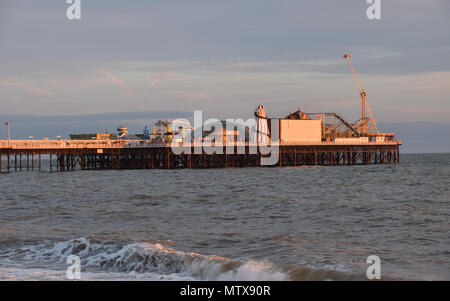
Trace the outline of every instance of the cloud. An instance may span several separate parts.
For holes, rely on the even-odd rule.
[[[367,57],[370,59],[382,59],[389,58],[399,56],[402,54],[399,52],[391,52],[385,51],[387,52],[379,51],[381,52],[376,52],[368,55]]]
[[[185,99],[192,100],[205,99],[209,99],[211,98],[210,95],[205,92],[200,92],[182,91],[172,91],[171,93],[180,98]]]
[[[16,81],[0,80],[0,86],[12,86],[21,87],[28,91],[29,93],[41,95],[53,95],[52,91],[40,88],[32,84],[29,84],[25,82],[20,81]]]
[[[125,89],[127,93],[127,94],[131,95],[135,95],[135,92],[130,88],[122,81],[116,77],[109,73],[105,71],[101,70],[99,71],[104,74],[109,78],[115,83],[119,85]]]
[[[161,72],[163,73],[159,73],[153,76],[152,77],[150,81],[150,88],[153,88],[160,84],[160,82],[167,80],[172,79],[178,76],[179,75],[175,72]]]

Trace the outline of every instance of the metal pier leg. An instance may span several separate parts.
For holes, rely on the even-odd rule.
[[[280,147],[279,154],[279,166],[282,167],[282,163],[283,155],[282,149]]]
[[[226,152],[226,149],[225,152],[224,157],[225,155],[224,160],[225,158],[224,162],[225,164],[225,168],[229,167],[228,166],[228,156]]]
[[[298,149],[294,148],[294,166],[297,166],[297,150]]]

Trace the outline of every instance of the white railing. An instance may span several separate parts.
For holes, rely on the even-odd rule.
[[[165,147],[217,147],[230,146],[228,147],[259,146],[255,143],[243,142],[232,143],[234,142],[224,143],[203,143],[199,142],[195,143],[155,143],[139,140],[9,140],[0,140],[0,149],[81,149],[86,148],[91,149],[114,148],[142,148]],[[395,141],[393,141],[341,141],[337,142],[307,141],[285,141],[272,143],[272,146],[309,145],[394,145],[401,144],[401,141]]]
[[[114,148],[123,147],[127,145],[127,141],[123,141],[117,140],[118,141],[108,140],[8,140],[0,140],[0,148],[21,149],[53,149],[76,148]]]
[[[394,141],[337,141],[339,142],[331,141],[327,142],[317,141],[282,141],[280,145],[392,145],[401,144],[401,141]]]

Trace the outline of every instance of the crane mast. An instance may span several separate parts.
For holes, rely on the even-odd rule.
[[[351,54],[347,53],[343,55],[345,56],[344,57],[348,62],[354,79],[358,90],[361,96],[362,104],[362,108],[361,129],[361,134],[366,136],[367,132],[367,126],[365,121],[366,119],[365,114],[366,108],[366,106],[370,116],[370,120],[375,129],[378,134],[379,132],[375,122],[373,115],[366,101],[366,94],[364,89],[362,88],[352,64],[350,59],[350,55]]]

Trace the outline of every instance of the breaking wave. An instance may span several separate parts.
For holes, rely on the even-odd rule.
[[[287,266],[281,267],[266,261],[249,261],[245,262],[217,256],[210,256],[193,253],[187,253],[175,250],[157,243],[134,243],[121,246],[116,245],[93,242],[85,238],[79,238],[63,242],[48,244],[25,246],[18,249],[12,249],[0,253],[0,259],[12,260],[21,258],[30,264],[64,264],[69,255],[76,255],[81,258],[82,270],[90,272],[109,273],[113,274],[122,273],[156,273],[163,276],[172,275],[178,275],[187,279],[198,280],[241,281],[265,281],[300,280],[363,280],[363,277],[333,270],[317,269],[295,266]]]

